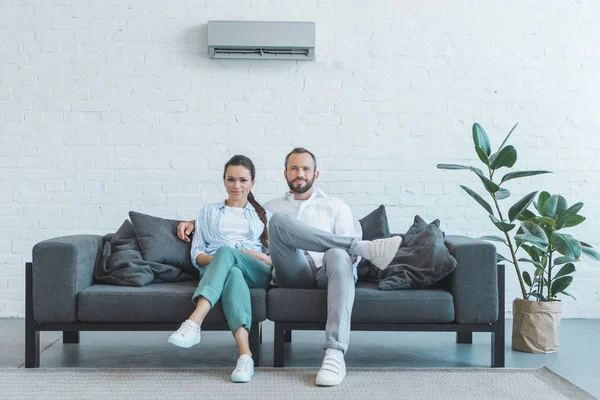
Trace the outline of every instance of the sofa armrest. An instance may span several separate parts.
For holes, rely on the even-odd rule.
[[[38,243],[33,247],[32,254],[33,316],[35,321],[39,323],[62,323],[75,322],[77,318],[77,294],[84,289],[92,285],[94,277],[94,270],[97,258],[102,246],[102,235],[73,235],[49,239]]]
[[[455,322],[463,324],[482,324],[495,322],[498,318],[498,297],[496,248],[493,244],[484,241],[463,236],[446,235],[446,246],[457,261],[457,265],[454,271],[449,275],[449,286],[454,298],[455,312]]]

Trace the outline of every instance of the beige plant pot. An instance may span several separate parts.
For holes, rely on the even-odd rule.
[[[513,318],[512,341],[512,349],[519,351],[533,353],[554,353],[558,351],[559,339],[559,329],[562,311],[562,303],[559,301],[546,302],[532,301],[521,299],[515,299],[513,302]]]

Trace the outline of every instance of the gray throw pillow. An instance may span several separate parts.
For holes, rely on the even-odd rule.
[[[363,234],[362,240],[372,240],[392,237],[391,236],[385,205],[380,205],[379,207],[358,221],[361,223]],[[357,266],[358,280],[365,281],[376,280],[378,277],[378,269],[369,261],[365,259],[362,259]]]
[[[129,215],[136,232],[138,242],[145,260],[174,266],[185,271],[194,272],[195,270],[192,263],[190,254],[191,248],[191,243],[187,243],[180,240],[177,236],[177,225],[182,221],[164,219],[132,211],[130,211]]]
[[[403,236],[403,240],[400,247],[405,247],[409,246],[411,241],[418,235],[426,229],[428,225],[419,215],[415,215],[413,223],[411,226]],[[430,223],[439,228],[440,226],[440,219],[435,220]]]

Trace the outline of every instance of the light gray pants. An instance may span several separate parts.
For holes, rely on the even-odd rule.
[[[325,349],[330,348],[336,349],[346,352],[349,341],[351,314],[355,295],[355,286],[351,256],[360,238],[336,235],[313,227],[300,221],[292,215],[277,213],[271,217],[268,228],[269,236],[269,250],[274,266],[277,286],[288,288],[327,288],[327,313]],[[314,269],[305,255],[304,250],[324,253],[323,267]]]

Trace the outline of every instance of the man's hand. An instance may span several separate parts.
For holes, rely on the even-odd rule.
[[[195,221],[191,221],[187,222],[182,222],[178,224],[177,229],[177,235],[179,239],[185,242],[190,242],[190,238],[187,236],[189,235],[194,231],[195,227]]]

